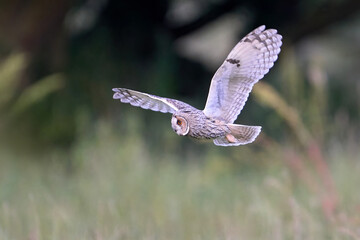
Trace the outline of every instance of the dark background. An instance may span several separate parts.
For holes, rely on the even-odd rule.
[[[13,54],[22,54],[24,60],[12,82],[2,88],[8,95],[1,103],[1,112],[5,119],[20,100],[26,102],[11,120],[11,134],[14,127],[30,133],[42,144],[58,144],[70,147],[76,134],[76,120],[79,114],[86,114],[91,121],[104,117],[121,119],[121,113],[131,109],[112,100],[111,87],[127,87],[164,96],[182,99],[200,108],[204,105],[211,77],[231,49],[243,36],[256,27],[263,24],[276,29],[285,37],[280,59],[263,81],[274,86],[298,112],[304,122],[310,117],[303,110],[298,108],[304,101],[309,100],[313,85],[320,81],[327,94],[323,100],[326,105],[320,117],[333,122],[336,117],[346,118],[350,125],[358,125],[359,119],[359,70],[359,36],[358,17],[360,5],[359,1],[171,1],[94,1],[14,1],[0,4],[0,49],[3,62]],[[266,119],[272,112],[258,107],[251,97],[243,117],[245,121],[268,126],[263,130],[275,138],[284,131],[282,124],[271,126]],[[55,73],[58,79],[44,86],[43,92],[32,102],[22,97],[28,89]],[[291,73],[279,75],[281,71],[289,71],[288,58],[292,59],[299,83],[291,82]],[[309,79],[309,72],[318,71],[311,69],[316,67],[325,80]],[[290,88],[297,84],[303,89],[297,89],[299,97],[287,96]],[[138,112],[151,124],[158,115]],[[211,60],[211,65],[207,65],[207,59]]]

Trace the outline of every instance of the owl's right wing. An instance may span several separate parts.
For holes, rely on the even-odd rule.
[[[177,100],[173,99],[165,98],[153,95],[132,90],[123,88],[114,88],[112,90],[115,92],[112,99],[118,99],[124,103],[128,103],[134,106],[144,108],[142,109],[147,109],[164,113],[174,113],[179,110],[182,106],[187,104]]]
[[[244,37],[233,49],[229,54],[224,62],[215,74],[211,82],[209,93],[205,107],[203,111],[206,116],[222,120],[228,123],[233,123],[236,119],[245,104],[254,84],[262,78],[274,64],[277,59],[282,43],[282,36],[278,34],[275,29],[269,29],[265,30],[265,26],[260,26]]]

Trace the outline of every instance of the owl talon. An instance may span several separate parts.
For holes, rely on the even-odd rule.
[[[231,134],[226,134],[226,139],[231,143],[236,143],[237,141],[237,139]]]

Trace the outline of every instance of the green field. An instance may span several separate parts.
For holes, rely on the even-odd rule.
[[[174,154],[172,150],[166,150],[161,153],[152,153],[138,134],[130,134],[123,138],[112,132],[109,125],[100,123],[95,135],[79,137],[77,143],[68,151],[53,149],[40,154],[16,152],[10,148],[1,147],[0,165],[0,240],[21,239],[179,239],[330,239],[359,239],[360,223],[360,160],[356,153],[334,148],[325,153],[330,167],[330,173],[335,183],[336,199],[336,207],[332,216],[327,216],[323,209],[327,194],[322,191],[321,181],[316,180],[317,174],[309,163],[304,172],[297,174],[289,164],[284,154],[275,149],[254,146],[224,149],[213,146],[195,144],[194,148],[204,148],[204,152],[185,151],[182,155]],[[191,140],[178,138],[174,133],[170,140],[177,142]],[[307,175],[314,176],[315,182],[308,184],[308,180]],[[311,188],[312,184],[318,184],[320,188]]]

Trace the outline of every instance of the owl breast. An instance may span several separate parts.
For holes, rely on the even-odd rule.
[[[198,139],[213,139],[218,137],[223,136],[226,134],[226,126],[222,122],[206,117],[204,113],[202,111],[198,110],[198,111],[190,113],[188,116],[189,129],[188,136]]]

